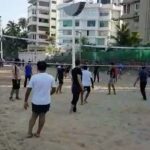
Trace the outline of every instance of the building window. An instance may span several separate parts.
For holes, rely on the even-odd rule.
[[[51,18],[51,20],[56,20],[56,18]]]
[[[52,9],[52,12],[56,12],[56,10]]]
[[[56,29],[56,26],[51,26],[51,28]]]
[[[64,30],[63,33],[63,35],[72,35],[72,30]]]
[[[56,1],[52,1],[52,4],[56,4]]]
[[[39,22],[42,23],[49,23],[49,20],[47,19],[39,18]]]
[[[47,27],[40,26],[38,27],[39,31],[42,31],[49,32],[49,28]]]
[[[63,27],[72,27],[72,20],[64,20],[63,23]]]
[[[80,26],[80,24],[79,20],[75,20],[75,26],[78,26],[76,27]]]
[[[103,38],[99,38],[97,39],[96,40],[96,44],[99,45],[105,45],[105,39]]]
[[[91,20],[87,21],[87,26],[90,27],[95,27],[96,23],[96,21],[94,20]]]
[[[128,4],[127,7],[127,14],[131,13],[130,12],[130,4]]]
[[[109,24],[108,21],[100,21],[99,24],[100,27],[108,27]]]
[[[127,6],[125,5],[123,5],[123,10],[124,14],[126,14],[126,10]]]
[[[49,15],[49,11],[43,10],[39,10],[39,14],[45,15]]]
[[[101,3],[104,4],[110,4],[110,0],[101,0]]]
[[[109,12],[100,12],[100,16],[109,16]]]
[[[89,30],[87,30],[87,36],[89,36]]]
[[[139,3],[136,3],[135,6],[135,10],[139,10],[140,6]]]
[[[49,2],[45,2],[41,1],[39,2],[39,6],[49,7]]]

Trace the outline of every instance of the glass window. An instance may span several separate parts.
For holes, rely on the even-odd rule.
[[[100,21],[100,25],[99,23],[100,27],[108,27],[109,24],[108,21]]]
[[[96,21],[94,20],[91,20],[87,21],[87,26],[90,27],[95,27],[96,23]]]
[[[51,26],[51,28],[56,29],[56,26]]]
[[[44,23],[49,23],[49,20],[47,19],[39,18],[39,22]]]
[[[39,6],[49,7],[49,2],[45,2],[41,1],[39,2]]]
[[[99,38],[97,39],[96,40],[96,44],[99,45],[105,45],[105,39],[103,38]]]
[[[100,12],[100,16],[109,16],[109,12]]]
[[[127,7],[127,14],[131,13],[130,12],[130,4],[128,4]]]
[[[80,24],[79,20],[75,20],[75,26],[80,26]]]
[[[56,20],[56,18],[51,18],[51,20]]]
[[[63,27],[72,27],[72,20],[64,20],[63,23]]]
[[[52,1],[52,4],[56,4],[56,1]]]
[[[72,35],[72,30],[64,30],[63,33],[63,35]]]
[[[52,12],[56,12],[56,10],[52,9]]]
[[[123,8],[124,13],[126,13],[126,5],[124,5]]]
[[[104,4],[110,4],[110,0],[101,0],[101,3]]]

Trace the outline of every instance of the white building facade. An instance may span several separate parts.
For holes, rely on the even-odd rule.
[[[63,10],[63,8],[65,4],[60,4],[58,8],[59,17],[58,34],[58,44],[62,46],[65,49],[71,49],[73,36],[73,30],[75,30],[75,40],[76,46],[79,46],[79,42],[82,37],[86,38],[88,42],[88,44],[92,44],[98,46],[106,46],[110,43],[112,42],[110,36],[116,34],[116,25],[121,22],[115,20],[117,20],[121,16],[121,12],[122,8],[120,5],[120,1],[118,0],[100,0],[92,2],[92,1],[87,2],[84,9],[83,10],[78,16],[73,17],[66,15],[66,14]],[[75,27],[73,27],[73,22],[75,23]]]
[[[28,0],[28,2],[30,5],[28,8],[28,38],[33,39],[31,40],[36,40],[36,42],[30,42],[28,45],[28,50],[43,50],[47,46],[49,42],[47,40],[49,36],[57,37],[56,36],[56,28],[57,12],[56,8],[57,2],[56,0]]]

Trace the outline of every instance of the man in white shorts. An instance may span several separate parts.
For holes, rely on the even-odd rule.
[[[50,107],[51,101],[51,95],[53,95],[55,93],[56,89],[55,85],[55,81],[54,77],[46,73],[46,69],[47,67],[46,62],[42,61],[39,61],[37,64],[37,68],[39,73],[35,75],[33,75],[30,81],[28,87],[27,85],[27,90],[25,96],[25,98],[24,107],[26,111],[29,105],[28,102],[29,95],[32,90],[32,114],[31,118],[29,122],[28,137],[29,138],[34,137],[32,136],[39,137],[45,122],[45,116]],[[38,117],[39,117],[39,122],[37,131],[34,135],[32,132],[33,128]]]
[[[86,90],[87,92],[85,96],[85,98],[83,98],[84,93],[83,93],[81,96],[81,105],[85,104],[86,102],[87,104],[87,99],[91,91],[91,85],[93,89],[94,87],[94,82],[92,77],[92,73],[89,71],[87,66],[84,66],[82,72],[82,84],[84,88],[84,91],[85,93]]]

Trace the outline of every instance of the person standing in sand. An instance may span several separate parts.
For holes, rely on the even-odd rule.
[[[135,87],[137,83],[140,79],[140,90],[143,97],[143,100],[147,100],[146,91],[145,90],[147,83],[148,75],[148,71],[147,71],[145,66],[143,66],[141,70],[140,70],[137,78],[134,84]]]
[[[83,96],[82,94],[81,97],[81,105],[82,105],[86,103],[87,103],[87,99],[90,94],[91,90],[91,85],[93,89],[94,87],[94,82],[92,77],[92,73],[89,71],[87,66],[83,66],[82,75],[82,82],[84,89],[83,95],[84,93],[84,92],[88,91],[87,92],[84,99],[83,100]]]
[[[109,71],[108,70],[108,74],[110,74],[110,77],[108,85],[108,95],[112,94],[111,93],[111,87],[112,87],[114,94],[115,95],[116,95],[115,84],[117,78],[116,69],[113,62],[112,64],[111,62],[111,67]]]
[[[26,111],[29,106],[28,101],[29,96],[32,90],[32,114],[31,118],[29,122],[28,135],[27,137],[30,138],[34,136],[39,137],[40,137],[41,132],[45,123],[45,118],[46,114],[49,110],[51,102],[51,95],[53,95],[55,93],[56,89],[55,85],[55,81],[54,77],[46,73],[46,70],[47,66],[45,61],[39,61],[37,64],[37,68],[39,73],[35,75],[33,75],[30,81],[28,87],[27,85],[27,90],[25,96],[24,107]],[[34,135],[32,132],[33,128],[38,117],[39,117],[39,122],[37,131]]]
[[[77,103],[79,99],[80,94],[83,94],[83,90],[84,91],[81,79],[82,77],[82,72],[80,66],[80,60],[76,60],[75,63],[76,67],[72,69],[72,93],[73,97],[72,99],[70,113],[75,112],[73,113],[77,112]]]
[[[16,99],[19,100],[20,100],[19,95],[20,84],[21,78],[20,70],[19,65],[20,65],[19,62],[20,60],[19,59],[15,59],[15,62],[12,68],[12,89],[10,95],[10,99],[9,97],[10,101],[14,101],[13,100],[14,91],[16,94]]]

